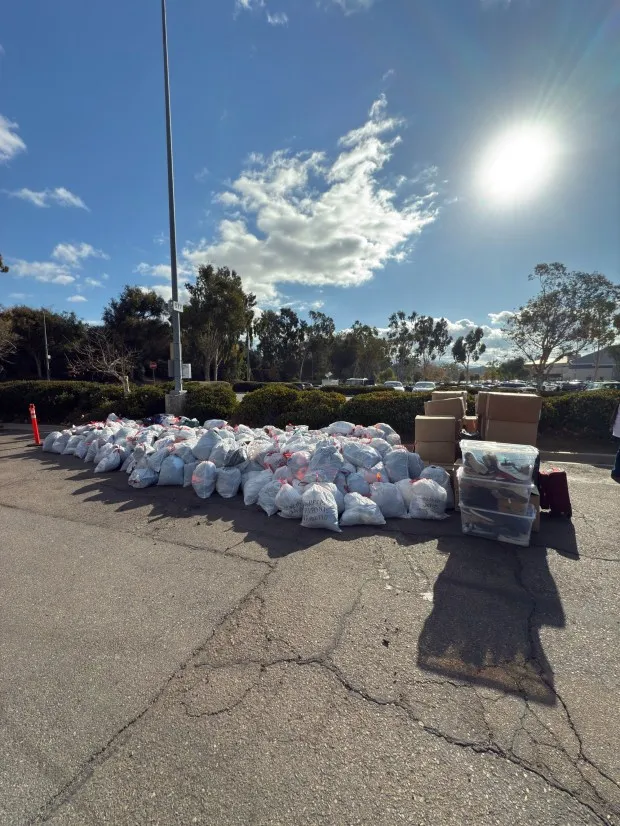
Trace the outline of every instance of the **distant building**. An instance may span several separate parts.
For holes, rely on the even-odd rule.
[[[567,381],[572,380],[593,381],[596,372],[596,380],[611,380],[620,379],[620,366],[614,361],[608,348],[588,354],[560,359],[551,369],[548,377],[550,381],[559,380]],[[525,366],[531,373],[532,363],[526,363]],[[599,358],[598,370],[596,370],[597,353]]]

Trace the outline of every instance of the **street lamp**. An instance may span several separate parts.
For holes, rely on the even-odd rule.
[[[172,298],[171,305],[171,319],[173,339],[173,359],[174,393],[167,394],[166,399],[167,412],[181,414],[183,410],[184,394],[182,372],[182,357],[180,315],[181,308],[179,304],[175,214],[173,164],[170,99],[167,38],[166,5],[165,0],[161,0],[164,74],[167,153],[170,253]]]

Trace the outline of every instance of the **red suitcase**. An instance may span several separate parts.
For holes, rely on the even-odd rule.
[[[572,509],[570,499],[566,472],[558,469],[552,469],[550,470],[540,470],[538,486],[540,497],[540,506],[541,510],[549,510],[552,516],[564,516],[570,518],[572,515]]]

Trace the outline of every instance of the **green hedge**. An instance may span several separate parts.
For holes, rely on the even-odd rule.
[[[248,393],[265,387],[278,386],[286,387],[294,389],[297,389],[295,382],[272,382],[250,381],[241,381],[233,384],[233,391],[236,393]]]
[[[155,385],[133,386],[130,396],[124,397],[121,385],[74,381],[16,381],[0,383],[0,420],[7,422],[29,422],[28,404],[35,403],[38,419],[41,424],[75,423],[105,418],[110,413],[138,419],[164,412],[165,394],[170,388],[166,385]],[[204,420],[208,418],[232,418],[237,406],[236,397],[230,384],[222,382],[206,384],[191,382],[186,385],[187,392],[186,415]]]
[[[610,438],[610,421],[620,401],[620,392],[612,390],[569,393],[559,396],[544,398],[540,423],[540,432],[584,438]]]
[[[430,393],[402,393],[390,391],[363,395],[348,400],[341,411],[344,420],[367,426],[380,422],[384,422],[392,426],[405,441],[413,440],[415,416],[424,414],[424,402],[431,398]]]
[[[330,385],[325,385],[320,388],[321,392],[336,393],[351,397],[370,393],[385,392],[395,393],[400,391],[391,390],[380,385],[364,386]]]
[[[236,416],[237,421],[252,427],[259,427],[269,424],[275,425],[282,415],[295,409],[299,402],[299,397],[305,391],[299,391],[279,383],[273,383],[245,395],[237,407]]]
[[[297,391],[297,399],[296,404],[279,416],[275,422],[276,426],[284,427],[288,424],[306,424],[312,429],[319,429],[328,425],[333,422],[342,418],[342,413],[347,399],[343,395],[335,393],[325,394],[317,390]]]
[[[239,405],[234,391],[231,385],[225,382],[211,382],[206,384],[196,383],[189,383],[185,385],[187,392],[185,411],[185,415],[190,418],[196,418],[201,422],[213,418],[231,419],[235,414]]]

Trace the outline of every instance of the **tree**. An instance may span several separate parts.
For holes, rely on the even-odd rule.
[[[145,290],[137,286],[126,285],[118,299],[112,299],[104,310],[102,318],[106,333],[121,347],[136,353],[135,368],[141,378],[144,374],[147,361],[167,360],[171,335],[171,328],[167,318],[167,308],[164,299],[151,290]]]
[[[215,268],[211,265],[199,267],[195,284],[187,283],[186,288],[191,297],[184,313],[184,327],[185,343],[190,353],[201,365],[206,380],[217,380],[221,364],[230,359],[242,336],[246,334],[248,323],[248,297],[243,289],[241,280],[235,271],[225,267]]]
[[[392,367],[388,367],[377,374],[376,379],[377,383],[381,384],[389,381],[396,380],[397,377],[395,372]]]
[[[74,346],[68,358],[70,374],[76,376],[84,375],[105,378],[112,378],[124,384],[126,377],[130,376],[135,366],[138,355],[135,351],[131,351],[115,338],[110,336],[108,331],[103,327],[93,327],[88,330],[85,338]]]
[[[478,327],[468,332],[466,336],[461,336],[457,339],[452,348],[452,352],[455,362],[465,365],[466,381],[469,381],[469,371],[470,361],[477,362],[482,354],[486,351],[486,345],[481,341],[484,336],[484,332],[481,327]]]
[[[4,264],[3,259],[1,253],[0,256],[0,273],[7,273],[9,272],[9,268],[8,266]]]
[[[500,378],[505,380],[514,379],[525,379],[528,375],[528,371],[525,365],[525,359],[521,357],[517,357],[515,358],[507,360],[497,365],[497,373]]]
[[[414,311],[408,316],[401,310],[389,316],[387,337],[391,359],[399,379],[403,381],[411,380],[413,368],[417,366],[419,358],[415,351],[416,344],[414,332],[414,325],[417,315]]]
[[[601,350],[614,344],[620,330],[620,286],[614,285],[604,276],[598,273],[583,274],[582,283],[582,290],[584,294],[585,326],[589,342],[596,347],[595,361],[594,380],[598,379],[598,373],[600,365]]]
[[[86,327],[73,312],[56,313],[45,309],[36,309],[25,306],[16,306],[0,312],[0,317],[9,322],[15,337],[16,350],[7,371],[7,375],[21,378],[34,375],[41,379],[45,371],[44,315],[52,372],[57,377],[67,376],[67,354],[75,344],[84,337]]]
[[[2,369],[1,365],[17,350],[16,344],[17,337],[13,329],[10,318],[3,316],[0,311],[0,370]]]
[[[273,380],[288,380],[302,377],[304,365],[310,349],[309,326],[307,322],[299,318],[296,312],[289,308],[285,307],[278,312],[266,310],[256,324],[256,333],[259,339],[258,350],[266,378]]]
[[[532,365],[532,372],[539,386],[544,381],[555,364],[563,358],[574,356],[595,340],[601,340],[605,329],[613,324],[613,317],[604,308],[605,301],[614,297],[618,301],[618,288],[598,273],[569,272],[563,264],[555,262],[550,264],[538,264],[528,279],[539,281],[539,293],[531,299],[510,318],[503,330],[505,335],[513,345]]]
[[[251,381],[251,358],[250,354],[254,335],[256,296],[252,294],[245,294],[244,311],[245,333],[246,355],[246,380]]]
[[[430,316],[417,316],[413,326],[413,336],[416,348],[416,352],[422,365],[422,375],[426,378],[429,364],[438,357],[442,357],[452,342],[452,338],[449,334],[447,321],[443,318],[436,321]]]
[[[308,331],[309,355],[311,359],[311,379],[314,380],[315,370],[324,375],[330,368],[330,363],[334,344],[335,326],[333,319],[320,311],[311,310],[309,313],[310,323]]]

